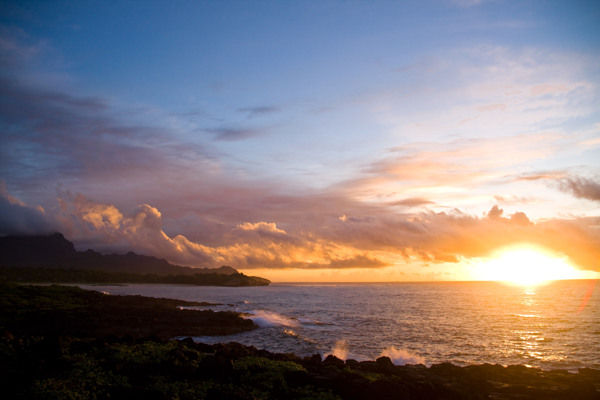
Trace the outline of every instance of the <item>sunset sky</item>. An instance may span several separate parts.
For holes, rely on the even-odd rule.
[[[61,232],[81,250],[140,253],[165,258],[174,264],[204,267],[228,266],[277,281],[389,281],[474,279],[478,269],[508,245],[532,246],[585,272],[582,277],[600,277],[600,105],[600,1],[437,0],[392,1],[0,1],[0,235]]]

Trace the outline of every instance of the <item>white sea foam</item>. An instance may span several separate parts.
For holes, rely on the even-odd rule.
[[[345,340],[340,340],[336,341],[332,349],[331,353],[326,354],[328,355],[330,354],[342,360],[344,360],[348,359],[349,349],[348,342]]]
[[[425,364],[425,359],[417,354],[412,353],[407,350],[403,349],[399,349],[393,346],[385,349],[381,352],[381,356],[386,356],[390,358],[392,362],[396,365],[417,364]]]
[[[254,323],[260,327],[281,326],[291,327],[295,327],[300,326],[298,322],[290,318],[274,312],[263,310],[258,310],[254,311],[248,312],[247,318],[252,320]]]

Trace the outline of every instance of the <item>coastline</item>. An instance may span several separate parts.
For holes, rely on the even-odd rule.
[[[584,368],[573,374],[563,370],[548,371],[517,365],[506,367],[488,364],[459,367],[449,363],[435,364],[429,367],[418,365],[395,366],[388,357],[381,357],[374,361],[341,360],[331,355],[324,359],[319,355],[301,358],[293,354],[278,354],[235,343],[209,345],[195,342],[190,338],[175,340],[108,336],[100,338],[79,338],[59,336],[9,338],[5,336],[0,341],[2,352],[0,367],[0,384],[10,398],[82,398],[215,399],[245,400],[258,399],[316,399],[325,400],[412,399],[416,400],[457,399],[568,399],[591,400],[600,398],[600,370]]]
[[[342,360],[331,355],[324,359],[318,354],[302,358],[292,354],[275,353],[235,343],[209,345],[195,342],[191,339],[173,340],[176,336],[222,335],[256,328],[252,321],[241,318],[240,314],[180,309],[199,303],[139,296],[111,296],[74,287],[48,286],[34,288],[2,283],[0,299],[2,337],[0,341],[0,374],[6,393],[15,398],[46,398],[50,397],[99,398],[147,397],[151,398],[248,399],[420,399],[571,399],[600,399],[600,370],[583,368],[574,373],[563,370],[548,371],[519,365],[506,366],[485,364],[460,367],[450,363],[395,366],[387,356],[370,361]]]
[[[185,309],[185,307],[204,306],[205,303],[180,300],[139,296],[115,296],[82,289],[76,286],[30,286],[1,283],[0,288],[0,328],[14,336],[29,335],[56,335],[82,337],[101,337],[110,335],[140,337],[156,337],[162,339],[168,339],[179,336],[204,335],[208,336],[233,334],[258,328],[251,321],[241,317],[239,313],[223,311],[199,310]]]

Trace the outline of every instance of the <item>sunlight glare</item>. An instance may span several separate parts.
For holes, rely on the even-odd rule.
[[[565,261],[565,258],[558,258],[541,249],[529,246],[523,247],[513,247],[501,250],[494,258],[479,265],[477,273],[478,279],[482,280],[501,281],[519,285],[538,285],[549,281],[569,279],[576,279],[583,278],[582,272],[576,269]]]

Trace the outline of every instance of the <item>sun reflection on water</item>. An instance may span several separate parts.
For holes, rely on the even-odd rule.
[[[547,313],[551,312],[551,309],[542,310],[539,300],[538,291],[534,285],[523,289],[520,293],[521,296],[515,304],[518,304],[518,309],[512,315],[516,318],[514,327],[511,331],[511,337],[505,340],[505,353],[507,357],[517,356],[523,360],[525,366],[528,360],[548,361],[555,362],[564,360],[567,356],[554,352],[550,353],[547,343],[552,342],[554,339],[544,334],[545,328],[547,325],[546,319],[552,317]]]

